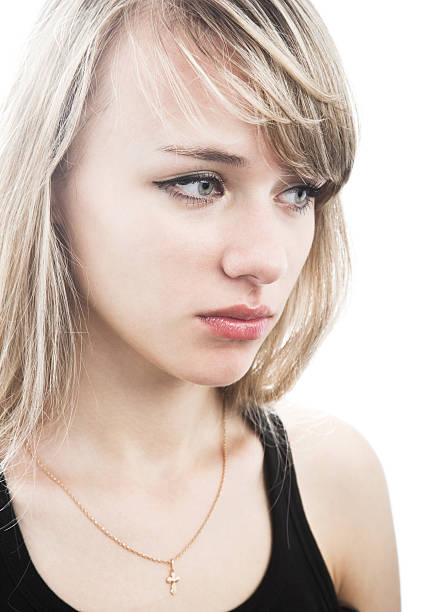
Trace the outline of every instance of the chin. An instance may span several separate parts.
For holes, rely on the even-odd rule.
[[[215,387],[221,387],[230,385],[238,381],[246,374],[250,367],[251,363],[250,363],[244,368],[233,366],[229,363],[224,362],[219,366],[213,366],[202,371],[193,372],[184,377],[184,379],[195,384],[199,385]]]

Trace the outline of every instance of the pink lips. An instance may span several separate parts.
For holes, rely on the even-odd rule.
[[[261,338],[269,325],[273,315],[269,307],[262,305],[255,308],[251,308],[245,305],[236,305],[217,311],[212,311],[198,316],[202,323],[207,326],[213,334],[223,338],[243,340],[252,340]]]

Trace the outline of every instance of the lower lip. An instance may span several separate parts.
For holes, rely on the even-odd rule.
[[[255,340],[260,338],[264,335],[270,321],[271,317],[260,318],[249,320],[242,320],[228,317],[216,316],[198,316],[199,319],[207,326],[214,335],[224,338],[242,340]]]

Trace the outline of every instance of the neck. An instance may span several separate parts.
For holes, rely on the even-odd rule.
[[[129,351],[107,351],[100,342],[84,346],[82,356],[83,367],[79,382],[77,402],[70,427],[65,430],[46,428],[40,449],[40,459],[54,471],[55,465],[67,482],[88,478],[88,465],[93,478],[100,478],[104,475],[141,482],[157,479],[177,479],[186,477],[194,467],[217,465],[222,459],[223,430],[222,425],[223,403],[216,388],[198,385],[174,378]]]

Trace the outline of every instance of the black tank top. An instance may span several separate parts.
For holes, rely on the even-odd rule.
[[[248,599],[230,612],[311,612],[340,612],[351,608],[340,607],[331,577],[305,515],[299,491],[290,448],[285,430],[279,416],[272,414],[273,421],[281,440],[283,454],[287,461],[279,462],[277,450],[272,440],[270,428],[260,435],[264,448],[264,472],[273,526],[273,540],[272,551],[268,567],[258,587]],[[15,516],[4,478],[0,478],[0,610],[10,610],[22,612],[62,612],[75,610],[58,597],[41,578],[30,558]]]

